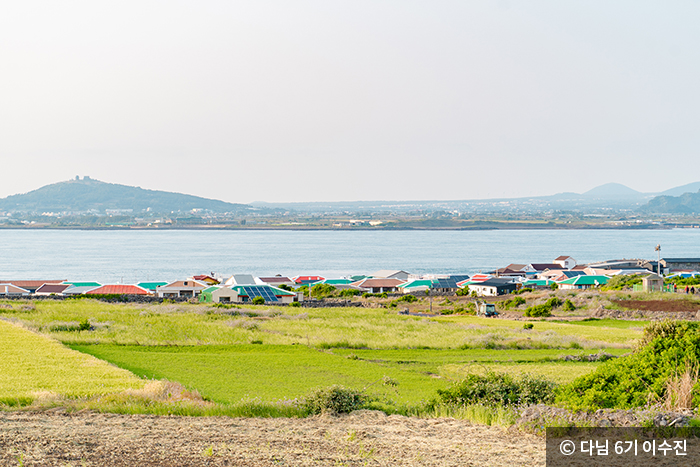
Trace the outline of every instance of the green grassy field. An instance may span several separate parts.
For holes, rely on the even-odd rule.
[[[115,392],[143,387],[145,383],[127,371],[114,367],[106,362],[82,353],[71,350],[57,342],[6,322],[0,320],[0,401],[11,404],[15,401],[32,399],[43,395],[47,392],[72,397],[88,396]]]
[[[312,389],[338,384],[368,392],[395,409],[412,406],[435,397],[436,391],[471,373],[482,373],[488,370],[542,375],[556,382],[567,382],[596,368],[598,363],[561,361],[562,356],[604,351],[618,356],[629,351],[641,334],[642,322],[609,320],[569,322],[533,321],[534,329],[523,330],[523,321],[456,315],[429,318],[401,315],[393,311],[376,308],[321,308],[317,309],[260,307],[222,309],[204,305],[182,304],[109,304],[92,300],[35,301],[31,302],[0,302],[0,318],[14,322],[66,344],[82,355],[34,333],[30,336],[101,365],[120,374],[101,378],[60,376],[45,370],[52,365],[41,363],[41,355],[26,351],[18,339],[2,352],[24,352],[23,367],[45,369],[29,375],[26,384],[8,380],[0,397],[17,397],[44,389],[72,397],[120,390],[144,384],[147,379],[176,381],[219,404],[239,404],[252,400],[267,402],[291,400],[307,395]],[[125,370],[120,370],[85,355],[90,354]],[[80,330],[79,323],[89,320],[90,330]]]
[[[13,304],[13,309],[0,309],[0,315],[20,322],[26,326],[71,344],[190,345],[217,345],[248,344],[257,341],[273,345],[337,346],[340,342],[346,346],[377,348],[411,348],[428,347],[442,349],[466,347],[479,348],[577,348],[598,349],[602,347],[630,348],[641,335],[642,323],[634,321],[627,325],[614,324],[609,320],[565,323],[536,320],[533,330],[524,330],[522,320],[489,319],[463,315],[442,316],[430,318],[400,315],[393,311],[371,308],[323,308],[313,309],[258,307],[225,310],[203,305],[175,304],[140,305],[107,304],[91,300],[69,300],[64,301],[39,301],[32,305]],[[86,319],[90,321],[93,330],[80,332],[64,330]]]
[[[414,403],[434,396],[436,388],[442,388],[449,384],[447,380],[432,377],[424,372],[393,366],[383,366],[301,346],[281,346],[259,345],[164,347],[100,345],[73,345],[73,349],[90,354],[115,364],[145,378],[166,379],[179,382],[189,388],[198,390],[203,396],[220,403],[235,403],[243,399],[258,399],[268,402],[302,397],[315,388],[337,384],[358,389],[366,389],[368,393],[383,399],[389,399],[399,404]],[[385,376],[398,384],[392,387],[382,383]]]

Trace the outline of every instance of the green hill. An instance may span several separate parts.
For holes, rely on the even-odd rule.
[[[177,193],[145,189],[124,185],[107,183],[85,177],[48,185],[28,193],[9,196],[0,200],[0,210],[12,212],[42,212],[85,211],[96,210],[103,213],[106,209],[123,210],[131,210],[135,213],[147,210],[162,213],[176,211],[186,212],[196,208],[219,213],[236,213],[252,210],[250,206]]]
[[[649,201],[650,202],[642,209],[647,212],[659,213],[682,214],[687,214],[700,213],[700,191],[693,193],[685,193],[679,196],[658,196]]]

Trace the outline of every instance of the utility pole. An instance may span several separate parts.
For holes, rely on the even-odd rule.
[[[663,275],[661,273],[660,254],[661,248],[660,244],[657,244],[656,248],[655,246],[655,251],[657,251],[658,255],[657,268],[658,274],[659,276]]]

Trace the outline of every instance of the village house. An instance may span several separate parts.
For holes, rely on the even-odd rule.
[[[184,281],[176,281],[163,286],[156,287],[156,295],[161,298],[182,298],[180,297],[192,298],[197,296],[209,286],[205,283],[192,280],[186,280]]]
[[[700,258],[661,258],[660,263],[664,274],[668,274],[675,271],[688,270],[693,271],[700,270]]]
[[[0,297],[21,296],[26,296],[30,294],[29,290],[19,287],[9,283],[0,283]]]
[[[238,294],[237,303],[246,303],[250,302],[257,297],[262,297],[265,301],[265,303],[274,303],[289,304],[294,302],[303,300],[303,295],[266,285],[250,285],[248,286],[234,286],[230,288]]]
[[[88,295],[150,295],[149,291],[136,285],[120,284],[109,284],[96,288],[95,288],[85,293]]]
[[[260,277],[256,278],[256,283],[260,285],[269,285],[275,287],[279,287],[282,285],[293,287],[297,284],[290,278],[286,276],[278,275],[268,277]]]
[[[482,281],[472,281],[465,283],[470,292],[474,292],[480,296],[496,296],[511,293],[517,290],[518,285],[512,279],[506,278],[493,278]]]
[[[405,283],[405,281],[392,278],[368,278],[363,280],[350,284],[364,291],[372,293],[396,292],[399,290],[399,286]]]
[[[235,303],[239,302],[238,296],[239,298],[238,292],[228,287],[214,285],[216,286],[211,286],[203,290],[199,296],[200,303]]]
[[[581,275],[559,282],[558,284],[560,289],[587,289],[596,287],[607,284],[609,277],[602,275]]]
[[[553,261],[554,263],[559,265],[562,269],[570,270],[574,268],[577,264],[575,259],[569,256],[559,256]]]
[[[71,287],[71,284],[45,284],[40,287],[33,293],[36,295],[42,296],[59,295],[63,295],[65,290]]]
[[[400,270],[381,270],[371,274],[371,277],[379,279],[398,279],[404,281],[409,280],[410,273]]]

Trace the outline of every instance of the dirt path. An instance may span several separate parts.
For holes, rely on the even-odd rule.
[[[545,464],[544,439],[495,427],[474,426],[467,422],[450,419],[424,419],[389,416],[377,412],[361,411],[347,416],[337,417],[313,417],[305,419],[261,419],[136,416],[88,413],[68,414],[57,412],[30,413],[0,412],[0,464],[14,466],[307,466],[524,466]]]

